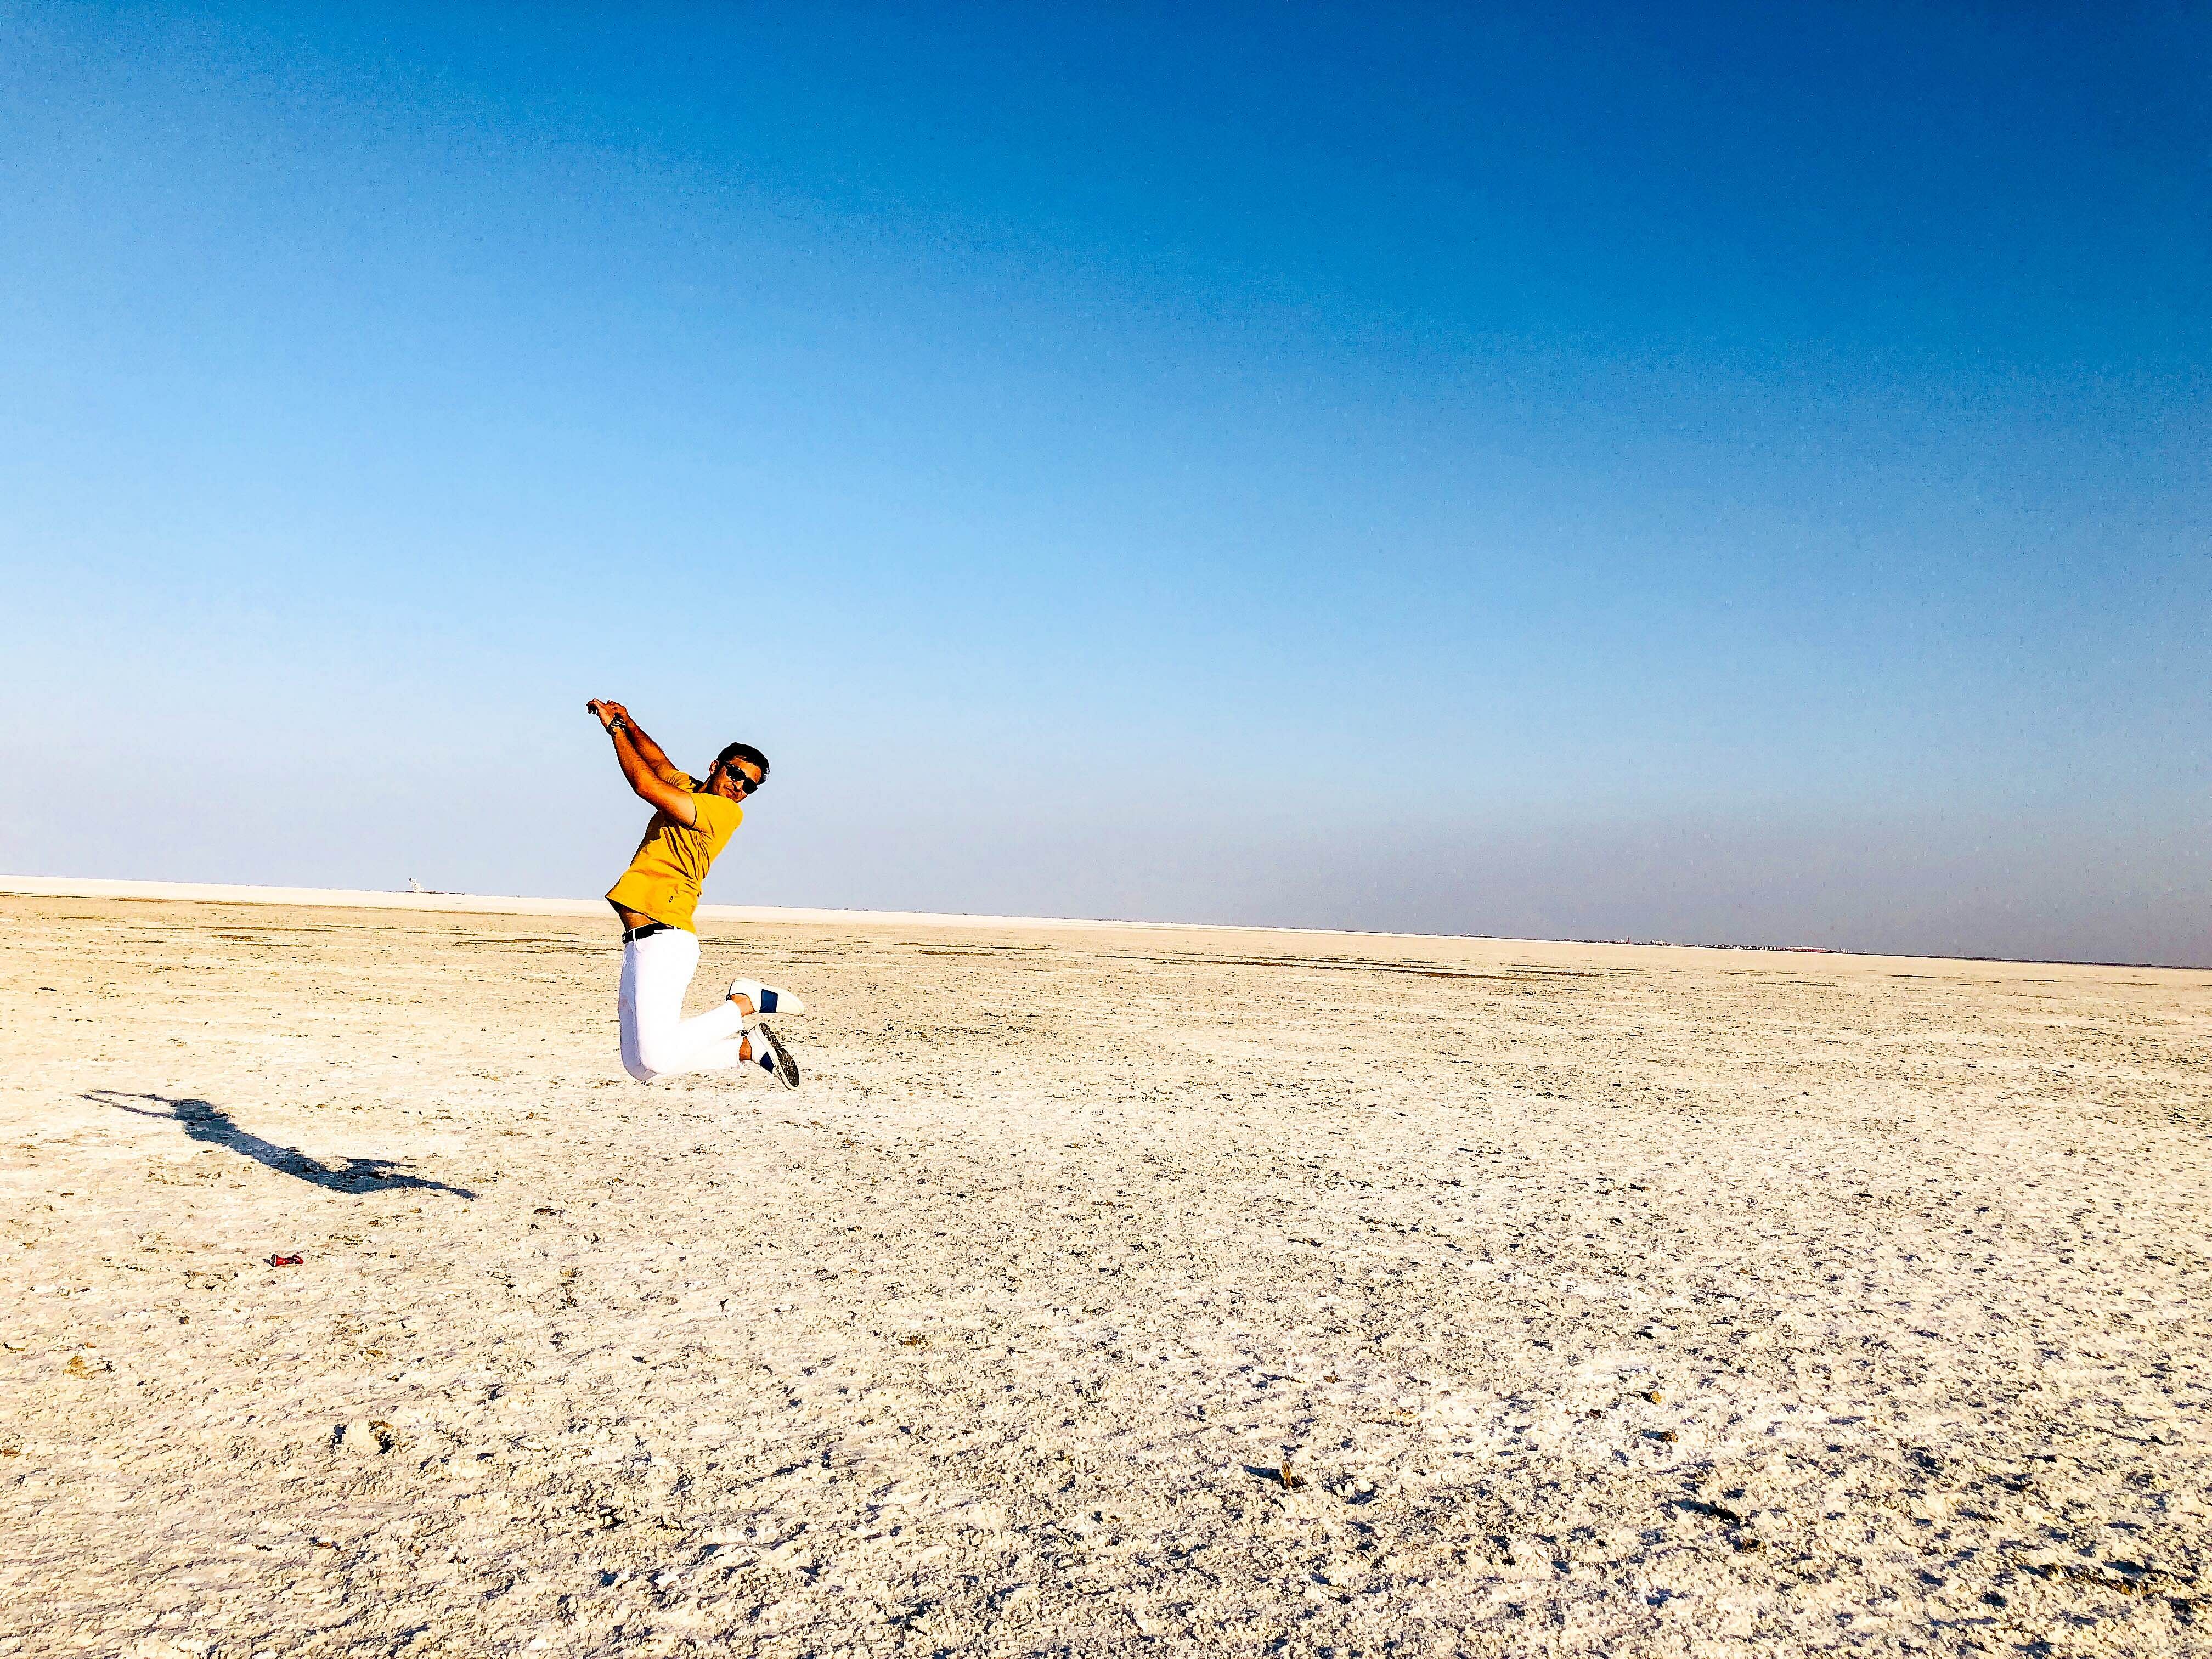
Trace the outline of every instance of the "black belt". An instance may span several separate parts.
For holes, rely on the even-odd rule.
[[[623,942],[627,944],[642,939],[653,934],[673,930],[672,925],[655,921],[637,927],[625,930],[623,935]]]

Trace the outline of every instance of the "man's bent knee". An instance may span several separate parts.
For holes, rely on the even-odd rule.
[[[668,1075],[683,1068],[682,1058],[672,1045],[655,1042],[641,1042],[634,1057],[625,1057],[625,1068],[635,1079],[641,1083],[649,1083],[662,1076]]]

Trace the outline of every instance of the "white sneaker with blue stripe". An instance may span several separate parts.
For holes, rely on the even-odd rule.
[[[783,1087],[795,1090],[801,1085],[799,1067],[781,1041],[765,1024],[755,1024],[746,1034],[753,1051],[753,1063],[759,1066]]]
[[[749,1025],[759,1017],[771,1015],[796,1015],[805,1012],[805,1005],[801,999],[791,993],[756,981],[739,979],[732,981],[728,994],[733,1000],[742,998],[751,1005],[751,1012],[744,1016],[744,1023]]]

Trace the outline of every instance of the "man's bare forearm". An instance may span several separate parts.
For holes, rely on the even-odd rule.
[[[625,719],[617,719],[605,728],[612,743],[616,757],[625,778],[635,790],[641,776],[657,778],[659,775],[642,752],[637,740],[640,734]]]
[[[696,787],[688,775],[676,768],[659,744],[634,721],[625,706],[617,702],[594,699],[587,706],[588,710],[599,717],[612,738],[619,729],[625,729],[638,756],[654,775],[674,787],[687,790]]]
[[[616,757],[628,784],[639,797],[681,823],[690,827],[696,822],[688,781],[672,780],[650,763],[636,742],[637,735],[625,716],[618,715],[606,720],[605,727],[614,746]]]
[[[679,783],[690,775],[675,766],[660,746],[626,714],[623,718],[635,748],[647,766],[667,782]]]

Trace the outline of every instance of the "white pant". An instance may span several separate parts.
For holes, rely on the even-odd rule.
[[[712,1011],[686,1020],[681,1017],[684,997],[698,963],[700,944],[695,933],[672,928],[625,944],[619,994],[622,1061],[627,1073],[641,1084],[672,1074],[724,1069],[740,1064],[744,1013],[736,1003],[726,1000]]]

